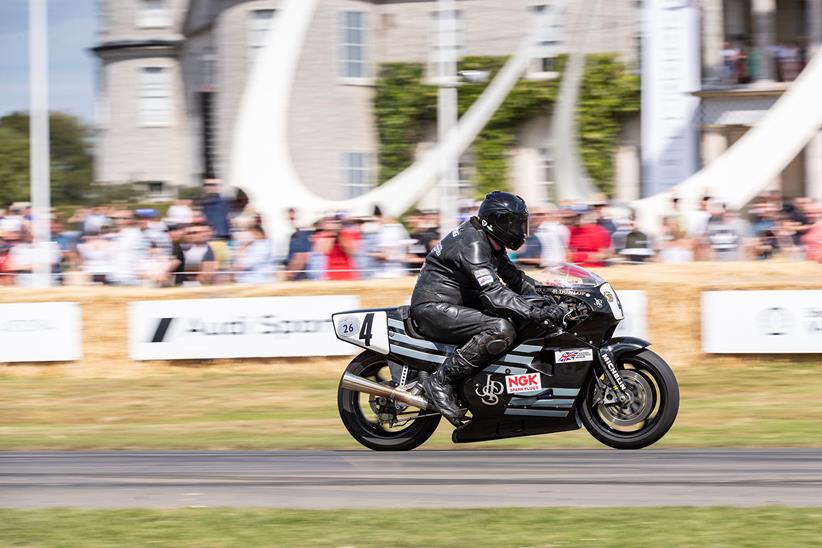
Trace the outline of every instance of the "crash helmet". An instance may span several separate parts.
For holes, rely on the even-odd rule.
[[[487,194],[479,209],[478,216],[480,224],[485,232],[506,248],[514,250],[522,246],[529,231],[528,219],[529,215],[525,201],[519,196],[505,191],[495,191]]]

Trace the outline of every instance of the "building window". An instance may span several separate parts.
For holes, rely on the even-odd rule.
[[[137,11],[137,28],[163,28],[172,26],[172,9],[171,11],[169,0],[139,0],[139,5]]]
[[[271,9],[254,10],[249,12],[247,41],[248,43],[248,59],[249,63],[253,63],[260,49],[265,45],[269,32],[272,30],[275,16],[275,10]]]
[[[564,18],[561,12],[561,7],[557,4],[546,3],[533,6],[534,15],[538,29],[537,41],[533,46],[529,76],[547,78],[558,76],[556,61],[557,57],[561,52],[562,38],[564,30],[563,22]]]
[[[163,181],[146,181],[142,184],[144,184],[147,195],[148,194],[152,197],[158,197],[163,195],[165,189],[165,185]]]
[[[428,77],[431,82],[443,81],[454,77],[456,72],[456,65],[464,52],[464,35],[465,29],[463,11],[457,10],[432,11],[432,28],[430,57],[428,69]],[[442,40],[443,35],[452,36],[453,39]],[[449,67],[450,63],[454,67]]]
[[[555,164],[553,150],[550,146],[539,148],[539,177],[537,181],[537,190],[540,201],[556,203],[555,169],[554,168]]]
[[[372,156],[370,153],[358,152],[348,152],[344,153],[343,164],[343,182],[345,199],[355,198],[367,192],[374,187],[373,167]]]
[[[364,78],[368,77],[366,49],[366,13],[357,11],[343,11],[341,15],[341,37],[340,41],[341,69],[341,77],[346,78]]]
[[[138,119],[141,126],[147,127],[168,126],[172,124],[172,115],[171,70],[165,67],[144,67],[140,69],[138,84],[139,93],[138,104]]]

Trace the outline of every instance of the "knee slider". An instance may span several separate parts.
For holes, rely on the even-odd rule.
[[[514,341],[516,333],[513,324],[507,320],[500,318],[494,321],[493,329],[489,332],[489,336],[486,343],[486,349],[489,354],[501,354],[507,350]]]

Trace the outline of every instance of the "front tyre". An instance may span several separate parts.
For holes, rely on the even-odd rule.
[[[602,443],[617,449],[639,449],[649,446],[663,437],[674,423],[679,407],[679,388],[673,372],[666,362],[651,350],[645,349],[638,353],[618,359],[620,372],[632,397],[630,402],[624,406],[617,403],[605,404],[596,379],[592,376],[585,389],[585,396],[580,405],[580,419],[590,434]]]
[[[340,387],[338,389],[338,407],[341,419],[348,432],[361,444],[373,450],[382,451],[404,451],[413,449],[425,442],[435,431],[442,415],[424,411],[393,401]],[[346,368],[346,372],[366,378],[377,383],[396,386],[392,379],[385,357],[375,353],[366,351],[357,356]]]

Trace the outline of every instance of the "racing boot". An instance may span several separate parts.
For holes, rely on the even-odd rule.
[[[450,354],[437,370],[423,381],[424,389],[434,407],[451,423],[456,426],[460,426],[463,412],[458,406],[456,393],[453,386],[455,382],[469,375],[474,369],[473,365],[460,355],[458,351]]]

